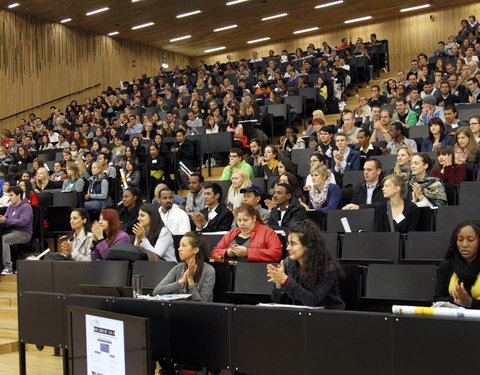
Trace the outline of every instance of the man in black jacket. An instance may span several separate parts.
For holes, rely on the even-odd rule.
[[[273,229],[280,230],[287,230],[293,222],[304,220],[307,218],[305,209],[296,199],[293,195],[293,188],[288,184],[278,184],[273,195],[273,202],[277,205],[272,210],[267,224]]]
[[[352,202],[349,204],[343,207],[343,209],[359,209],[359,205],[376,203],[385,199],[382,190],[382,172],[380,160],[372,158],[365,162],[363,169],[365,181],[356,183],[353,188]]]
[[[216,183],[206,184],[204,188],[204,200],[207,207],[198,212],[192,213],[191,217],[196,227],[196,231],[206,232],[229,231],[231,227],[234,218],[232,212],[227,208],[225,204],[221,202],[222,196],[222,188]]]
[[[360,152],[361,158],[361,163],[362,169],[367,159],[383,154],[381,150],[378,146],[373,145],[370,141],[371,135],[369,131],[365,129],[361,129],[357,135],[358,141],[358,147],[355,149]]]
[[[191,170],[193,169],[194,161],[194,146],[192,142],[186,139],[186,132],[182,129],[176,130],[176,137],[177,143],[172,147],[171,151],[176,152],[177,156],[177,163],[182,162]]]

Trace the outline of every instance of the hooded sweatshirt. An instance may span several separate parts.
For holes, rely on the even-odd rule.
[[[11,205],[7,208],[5,215],[6,219],[5,224],[14,230],[20,231],[30,238],[31,238],[33,230],[33,212],[32,208],[27,199],[23,199],[17,206]]]

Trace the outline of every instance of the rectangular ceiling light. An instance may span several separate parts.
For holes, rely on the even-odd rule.
[[[225,46],[220,46],[222,47],[211,48],[213,49],[208,49],[203,52],[208,53],[216,51],[222,50],[226,48]]]
[[[278,18],[283,17],[289,15],[286,13],[283,13],[275,15],[262,18],[261,21],[265,21]]]
[[[365,17],[364,17],[353,19],[347,20],[343,22],[347,24],[351,23],[363,21],[372,19],[372,16],[367,16]]]
[[[265,38],[261,38],[253,40],[247,41],[247,44],[250,44],[264,41],[269,40],[270,40],[270,37],[263,37]]]
[[[399,11],[401,12],[405,12],[417,10],[425,8],[430,7],[430,4],[424,4],[422,5],[416,6],[408,8],[404,8]]]
[[[109,10],[109,7],[105,7],[103,8],[102,8],[92,11],[86,13],[86,16],[88,16],[103,12]]]
[[[118,31],[114,31],[109,33],[108,32],[108,36],[112,36],[117,35],[120,33]]]
[[[66,23],[72,21],[72,19],[70,18],[66,18],[64,19],[63,19],[59,22],[63,23]]]
[[[20,3],[16,2],[17,3],[13,3],[9,5],[8,4],[8,8],[14,8],[20,5]]]
[[[176,18],[181,18],[197,14],[201,13],[201,10],[197,10],[190,12],[177,15]]]
[[[315,6],[315,9],[318,9],[335,5],[341,4],[345,1],[341,0],[337,0],[339,1],[335,1],[323,4],[318,4],[320,5]]]
[[[184,36],[179,37],[171,39],[170,38],[170,42],[174,42],[186,39],[191,38],[191,35],[186,35]]]
[[[297,34],[304,33],[317,30],[320,28],[318,27],[313,27],[309,28],[301,30],[294,31],[293,34]]]
[[[232,0],[234,1],[230,1],[225,4],[228,6],[233,5],[244,2],[249,1],[247,0]]]
[[[149,22],[147,23],[135,26],[130,29],[134,30],[141,29],[141,28],[148,27],[154,25],[154,22]]]
[[[227,26],[214,29],[213,31],[216,32],[222,31],[238,27],[238,25],[236,24],[232,25]]]

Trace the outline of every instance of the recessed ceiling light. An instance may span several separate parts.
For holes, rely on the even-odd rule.
[[[343,0],[340,0],[336,1],[323,4],[318,4],[320,5],[315,6],[315,9],[318,9],[331,6],[340,4],[344,2]]]
[[[186,35],[184,36],[179,37],[171,39],[170,38],[170,42],[174,42],[186,39],[191,38],[191,35]]]
[[[399,11],[401,12],[405,12],[417,10],[425,8],[430,7],[430,4],[424,4],[422,5],[416,6],[408,8],[404,8]]]
[[[176,18],[181,18],[197,14],[201,13],[201,10],[197,10],[190,12],[177,15]]]
[[[264,41],[269,40],[270,40],[270,37],[263,37],[265,38],[261,38],[253,40],[247,41],[247,44],[250,44]]]
[[[277,18],[283,17],[289,15],[286,13],[283,13],[275,15],[262,18],[261,21],[265,21]]]
[[[207,53],[217,51],[222,50],[226,48],[225,46],[220,46],[222,47],[219,47],[208,49],[203,52]]]
[[[214,29],[213,31],[216,32],[222,31],[238,27],[238,25],[236,24],[232,25],[227,26]]]
[[[168,69],[169,67],[169,65],[165,63],[162,63],[162,68]]]
[[[59,22],[63,23],[66,23],[72,21],[72,19],[70,18],[66,18],[64,19],[63,19]]]
[[[234,1],[230,1],[225,4],[228,6],[233,5],[244,2],[249,1],[247,0],[232,0]]]
[[[367,17],[362,17],[354,19],[352,19],[344,21],[344,23],[349,24],[347,23],[351,23],[363,21],[367,20],[372,19],[372,16],[365,16]]]
[[[8,8],[14,8],[20,5],[20,3],[16,2],[17,3],[13,3],[9,5],[8,4]]]
[[[140,1],[141,0],[132,0],[132,3]]]
[[[141,29],[141,28],[148,27],[154,25],[154,22],[149,22],[147,23],[135,26],[130,29],[134,30]]]
[[[88,12],[87,11],[86,16],[88,16],[103,12],[109,10],[109,7],[104,7],[102,8]]]
[[[108,32],[108,36],[112,36],[117,35],[120,33],[118,31],[114,31],[109,33]]]
[[[318,27],[313,27],[309,28],[295,31],[294,30],[293,34],[297,34],[304,33],[317,30],[320,28]]]

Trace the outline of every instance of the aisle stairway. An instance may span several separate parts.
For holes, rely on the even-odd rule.
[[[0,276],[0,354],[10,353],[18,351],[18,334],[17,311],[17,279],[16,275],[9,275],[7,276]]]

